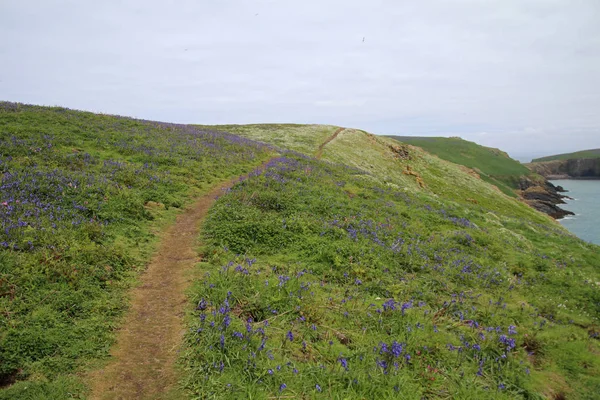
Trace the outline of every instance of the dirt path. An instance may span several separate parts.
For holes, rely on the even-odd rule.
[[[195,250],[201,221],[206,215],[208,210],[225,188],[231,187],[239,178],[235,178],[227,182],[221,183],[178,216],[176,222],[165,233],[155,255],[146,270],[140,278],[141,284],[132,291],[130,308],[111,354],[113,360],[103,369],[90,374],[91,399],[121,399],[126,400],[180,398],[175,394],[177,378],[174,367],[178,349],[185,331],[183,316],[187,302],[185,291],[190,283],[186,273],[200,260]]]
[[[315,155],[315,158],[320,159],[321,159],[323,150],[325,146],[337,137],[341,132],[345,130],[345,128],[338,128],[334,133],[333,135],[329,137],[326,141],[319,145],[318,149]]]

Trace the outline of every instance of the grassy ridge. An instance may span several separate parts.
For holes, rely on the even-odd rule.
[[[500,150],[486,147],[458,138],[431,137],[390,136],[398,141],[421,147],[427,151],[445,160],[474,169],[480,174],[481,178],[496,186],[509,196],[515,196],[514,190],[519,188],[519,181],[521,177],[533,175],[529,169]]]
[[[591,159],[600,158],[600,149],[592,149],[588,150],[585,150],[571,153],[567,153],[556,155],[543,157],[531,160],[533,162],[539,162],[559,160],[578,159]]]
[[[270,149],[260,144],[232,135],[210,132],[184,126],[156,123],[68,110],[0,102],[0,380],[3,385],[18,382],[0,393],[0,398],[67,398],[66,393],[81,393],[84,389],[72,373],[90,360],[106,356],[118,318],[126,306],[125,292],[153,249],[155,233],[175,216],[179,208],[223,179],[243,173],[269,155]]]
[[[429,196],[432,202],[441,202],[470,209],[478,209],[513,215],[543,223],[546,218],[515,199],[515,192],[510,188],[506,188],[506,196],[493,187],[455,163],[448,162],[417,147],[406,146],[393,139],[370,134],[361,130],[345,129],[337,138],[325,146],[322,156],[323,160],[355,167],[371,173],[368,179],[413,193],[418,193]],[[315,154],[318,145],[324,142],[327,137],[326,132],[333,134],[337,128],[333,126],[309,125],[297,126],[288,134],[288,125],[244,125],[224,126],[231,132],[253,139],[275,144],[286,141],[285,147],[310,155]],[[221,129],[220,125],[211,129]],[[311,149],[309,143],[315,145]]]

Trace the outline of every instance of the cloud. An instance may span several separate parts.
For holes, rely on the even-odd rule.
[[[0,44],[0,97],[7,100],[56,105],[179,122],[218,123],[286,122],[323,123],[352,126],[384,134],[457,135],[501,147],[511,154],[539,149],[553,153],[572,147],[600,147],[600,23],[600,3],[595,0],[492,0],[484,2],[474,0],[405,2],[340,0],[326,1],[223,0],[211,2],[187,0],[174,4],[150,0],[88,2],[60,0],[23,0],[0,4],[0,33],[4,39]]]

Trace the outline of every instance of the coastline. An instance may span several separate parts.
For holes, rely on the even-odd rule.
[[[550,181],[557,180],[586,180],[595,181],[600,180],[600,176],[584,177],[575,177],[567,175],[549,175],[545,177],[545,178]]]

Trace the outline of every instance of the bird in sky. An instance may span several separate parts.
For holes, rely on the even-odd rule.
[[[364,36],[362,42],[364,43],[365,42],[365,38]]]

